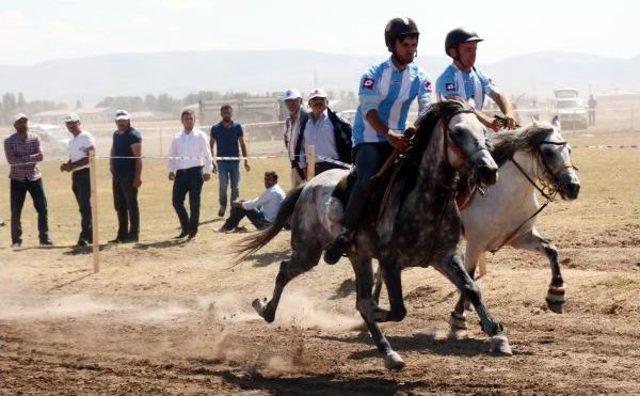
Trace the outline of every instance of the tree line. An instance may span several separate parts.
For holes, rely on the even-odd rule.
[[[161,112],[176,115],[186,106],[198,103],[202,100],[236,100],[249,98],[257,96],[279,98],[282,92],[267,92],[262,95],[257,95],[246,92],[229,92],[223,93],[216,91],[203,91],[189,94],[182,98],[177,98],[165,93],[156,95],[150,94],[143,96],[106,96],[94,106],[97,107],[122,108],[132,112],[145,111]],[[22,93],[5,92],[2,96],[0,103],[0,121],[4,124],[11,123],[14,115],[21,112],[30,115],[45,111],[56,110],[71,110],[83,107],[81,100],[76,101],[75,106],[70,106],[66,103],[47,100],[37,100],[27,101]],[[328,91],[329,97],[333,100],[338,100],[340,104],[338,110],[355,107],[357,98],[353,91],[342,91]]]

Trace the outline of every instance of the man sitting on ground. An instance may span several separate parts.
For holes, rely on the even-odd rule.
[[[273,171],[267,171],[264,176],[265,191],[258,197],[249,201],[239,201],[233,202],[230,216],[221,228],[220,232],[230,233],[239,231],[238,225],[242,219],[246,216],[257,229],[261,230],[269,227],[275,219],[281,204],[285,197],[285,193],[278,184],[278,175]]]

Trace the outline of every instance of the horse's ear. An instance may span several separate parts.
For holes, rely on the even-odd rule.
[[[554,127],[560,129],[561,125],[559,116],[557,115],[555,115],[552,120],[551,122]]]

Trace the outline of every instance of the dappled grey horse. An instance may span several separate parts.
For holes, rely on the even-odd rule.
[[[402,320],[406,314],[402,293],[401,269],[405,267],[431,265],[448,278],[474,306],[481,319],[481,329],[491,337],[491,352],[510,354],[510,347],[501,325],[489,315],[476,284],[466,271],[458,246],[461,236],[461,219],[454,200],[459,172],[468,173],[478,184],[495,184],[497,167],[487,148],[484,128],[479,122],[471,109],[458,102],[446,101],[431,105],[416,123],[415,141],[405,157],[388,194],[388,204],[380,217],[373,210],[356,231],[354,247],[348,254],[356,275],[357,308],[364,320],[379,351],[384,355],[387,369],[401,369],[405,363],[398,353],[394,351],[379,327],[378,322]],[[319,175],[305,185],[291,191],[286,197],[272,226],[257,235],[248,237],[238,250],[246,255],[253,253],[273,239],[291,217],[292,236],[291,240],[292,252],[291,258],[281,262],[272,299],[268,301],[256,299],[253,303],[254,308],[268,322],[272,322],[285,285],[295,277],[313,268],[319,261],[323,250],[343,230],[339,223],[343,212],[343,203],[333,195],[335,188],[348,173],[344,170],[332,170]],[[373,257],[379,261],[390,302],[390,310],[382,310],[372,298],[373,275],[372,264]]]
[[[507,245],[519,249],[529,250],[546,256],[550,261],[552,276],[546,299],[549,308],[554,312],[562,313],[562,305],[565,301],[565,287],[560,268],[557,248],[549,241],[541,236],[535,226],[535,221],[539,212],[559,193],[560,197],[565,200],[577,199],[580,188],[580,183],[571,160],[571,148],[561,134],[559,120],[555,117],[551,124],[545,123],[536,123],[513,132],[501,132],[492,139],[494,145],[493,156],[499,166],[500,178],[496,184],[488,187],[484,196],[476,196],[462,212],[462,217],[466,240],[465,267],[473,278],[477,265],[483,261],[486,251],[494,252]],[[466,328],[464,310],[466,298],[462,294],[451,316],[451,325],[453,330]],[[547,201],[540,207],[536,196],[537,189]]]

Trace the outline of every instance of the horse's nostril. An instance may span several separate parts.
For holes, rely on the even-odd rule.
[[[581,187],[579,183],[572,183],[570,184],[569,185],[569,191],[570,195],[572,198],[576,198],[578,195]]]

